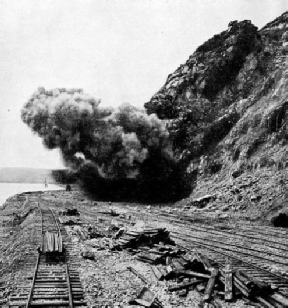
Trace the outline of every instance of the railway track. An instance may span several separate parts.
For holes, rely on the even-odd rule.
[[[160,211],[155,211],[158,217],[154,217],[154,211],[150,214],[144,214],[159,221],[168,221],[170,224],[172,233],[173,235],[173,230],[184,229],[181,234],[189,234],[189,238],[193,238],[205,241],[214,241],[219,243],[224,246],[226,245],[226,249],[236,252],[239,254],[250,255],[263,260],[283,265],[284,266],[288,266],[288,232],[281,230],[274,230],[277,228],[270,228],[269,232],[265,232],[264,228],[259,226],[249,227],[238,225],[234,228],[229,227],[225,225],[210,226],[209,224],[198,223],[194,223],[181,219],[176,219],[174,214],[172,217],[167,213],[162,214]],[[133,214],[142,217],[144,213],[135,213]]]
[[[168,222],[170,225],[171,236],[175,241],[177,245],[188,252],[196,254],[200,252],[209,257],[222,271],[228,259],[234,269],[238,269],[244,271],[256,279],[270,284],[275,291],[265,299],[260,297],[256,298],[263,307],[288,307],[288,277],[271,271],[271,267],[274,265],[288,269],[288,231],[271,227],[238,225],[234,227],[228,226],[224,224],[213,225],[209,225],[198,223],[193,223],[194,219],[186,215],[177,215],[153,209],[150,213],[142,211],[131,211],[127,214],[146,221],[152,225],[156,222]],[[90,215],[90,221],[93,217],[102,216],[106,216],[102,212],[98,214],[91,211],[85,211],[85,215]],[[112,218],[124,223],[128,220],[118,217]],[[108,220],[110,215],[106,215]]]
[[[147,222],[156,221],[160,221],[169,222],[170,226],[169,231],[178,230],[174,233],[176,234],[179,229],[184,229],[181,234],[185,235],[189,232],[189,237],[205,241],[214,241],[220,243],[224,246],[226,245],[226,249],[237,253],[257,258],[270,262],[280,264],[284,266],[288,266],[288,232],[281,230],[275,230],[275,228],[270,228],[267,233],[264,228],[255,226],[255,228],[238,225],[234,229],[225,225],[211,226],[207,224],[194,223],[174,217],[177,215],[171,215],[158,211],[153,210],[153,213],[133,212],[131,214],[141,219],[145,216],[148,217]],[[103,212],[99,213],[85,211],[84,214],[89,216],[90,223],[93,219],[92,217],[102,217],[106,215]],[[106,220],[117,220],[126,223],[132,223],[129,220],[117,217],[110,218],[111,216]]]
[[[84,296],[78,272],[77,271],[77,264],[73,261],[77,260],[68,254],[72,253],[71,247],[71,243],[68,243],[68,236],[65,229],[60,227],[54,214],[49,208],[39,202],[38,207],[41,214],[41,228],[42,240],[40,245],[43,252],[44,242],[44,235],[46,232],[55,233],[60,239],[63,236],[67,249],[62,253],[54,253],[56,252],[46,253],[39,252],[33,274],[30,285],[19,286],[18,292],[13,294],[10,298],[9,306],[13,307],[22,306],[24,302],[26,307],[66,307],[85,306]]]
[[[257,280],[267,283],[272,286],[274,292],[265,296],[265,299],[259,296],[255,298],[262,306],[270,308],[275,307],[288,307],[288,278],[272,272],[259,265],[254,259],[245,259],[241,256],[227,252],[227,249],[222,246],[220,242],[211,244],[210,242],[204,242],[185,237],[174,234],[174,239],[176,239],[177,245],[181,248],[191,253],[196,254],[200,252],[208,257],[213,262],[213,266],[218,267],[223,273],[228,259],[234,269],[245,271],[251,277]]]

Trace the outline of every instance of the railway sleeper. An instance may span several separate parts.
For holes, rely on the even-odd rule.
[[[10,298],[21,296],[26,296],[27,297],[29,293],[28,292],[26,293],[12,293],[10,296]]]
[[[17,308],[22,307],[26,305],[27,300],[19,300],[21,301],[10,302],[8,303],[8,307],[13,307]]]
[[[44,276],[40,277],[36,277],[36,281],[39,280],[37,281],[48,280],[66,280],[66,276]]]
[[[277,292],[274,292],[276,293],[270,295],[270,298],[276,302],[282,305],[282,307],[288,307],[288,298],[287,298],[281,294]]]
[[[43,273],[48,272],[49,272],[49,271],[54,273],[55,271],[55,273],[59,272],[63,272],[64,274],[65,270],[64,271],[63,267],[53,268],[53,269],[49,267],[43,267],[39,268],[40,273],[41,272],[45,272]]]
[[[9,299],[10,301],[13,300],[11,301],[18,300],[27,300],[28,297],[26,296],[17,296],[13,297],[10,297]]]
[[[68,294],[64,295],[57,295],[55,294],[54,296],[44,295],[33,295],[32,300],[33,302],[33,300],[42,299],[52,299],[50,300],[57,299],[69,299],[69,295]]]
[[[41,288],[56,288],[58,289],[63,288],[67,288],[67,283],[63,284],[53,284],[49,283],[51,284],[39,284],[34,286],[34,289]],[[76,289],[77,288],[82,289],[82,285],[80,284],[75,284],[71,285],[72,289]]]
[[[38,293],[33,293],[33,295],[32,299],[40,298],[44,296],[44,297],[47,296],[53,298],[54,295],[55,297],[56,298],[69,297],[69,296],[68,292],[59,293],[47,292],[36,292]]]
[[[257,273],[253,274],[249,273],[249,275],[253,276],[255,278],[260,279],[258,280],[268,281],[268,280],[272,282],[277,281],[279,281],[279,278],[269,276],[265,273],[261,273],[255,274]]]
[[[39,268],[38,271],[40,275],[40,273],[43,274],[41,273],[45,274],[49,273],[52,274],[65,273],[65,270],[63,269],[60,270],[55,268],[54,269],[47,267],[49,268]]]
[[[44,284],[40,283],[35,283],[34,288],[34,289],[37,288],[59,288],[57,289],[63,288],[67,288],[67,283],[42,283]]]
[[[37,279],[36,278],[35,283],[44,283],[42,282],[48,283],[46,282],[50,283],[48,282],[54,283],[52,282],[58,283],[56,282],[60,283],[64,283],[67,281],[64,279]]]
[[[36,307],[51,306],[69,306],[69,301],[43,301],[39,302],[32,302],[31,301],[30,306]],[[86,304],[85,302],[81,301],[73,301],[73,305],[76,306],[82,306]]]
[[[48,293],[59,294],[68,294],[69,292],[68,293],[68,288],[64,289],[65,288],[61,289],[48,289],[42,288],[44,289],[39,289],[33,290],[33,294],[47,293],[48,295]],[[81,292],[83,295],[83,290],[79,288],[77,289],[72,289],[72,292],[76,294],[80,294]]]
[[[62,290],[67,290],[67,284],[65,289],[65,287],[55,289],[54,287],[49,287],[51,286],[44,287],[46,286],[42,287],[43,286],[36,288],[34,288],[34,291],[44,291],[49,292],[49,290],[53,291],[54,292],[62,292]],[[80,287],[72,287],[72,288],[73,291],[77,291],[84,290]]]
[[[50,290],[48,289],[57,291],[67,290],[68,290],[68,289],[67,283],[66,285],[56,286],[58,285],[51,285],[39,286],[32,289],[37,291],[40,290],[45,290],[43,289]],[[74,290],[82,290],[82,287],[79,285],[75,286],[71,286],[71,289]]]
[[[42,299],[40,298],[46,299],[50,298],[51,299],[69,299],[69,294],[64,294],[58,295],[58,293],[55,297],[55,294],[51,293],[50,294],[44,293],[40,293],[42,294],[38,294],[35,296],[33,296],[32,300],[35,299]],[[84,297],[84,295],[82,294],[73,294],[72,297],[76,299],[83,299]]]

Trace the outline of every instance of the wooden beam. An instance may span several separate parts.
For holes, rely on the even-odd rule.
[[[224,270],[225,288],[225,301],[229,301],[233,300],[233,278],[232,265],[229,263],[227,261]]]
[[[211,276],[207,274],[204,274],[192,271],[186,270],[178,270],[174,272],[178,275],[181,275],[189,277],[194,277],[206,279],[210,279]]]
[[[158,268],[157,266],[152,265],[151,268],[153,273],[157,280],[163,280],[164,278],[164,276]]]
[[[176,291],[183,289],[188,288],[194,285],[196,285],[203,282],[202,280],[195,280],[195,281],[187,283],[181,284],[182,285],[172,286],[167,289],[171,292]]]
[[[215,284],[216,278],[218,276],[219,270],[218,268],[213,268],[211,271],[211,275],[209,280],[208,281],[204,294],[204,301],[206,301],[210,300],[213,289]]]
[[[128,269],[132,272],[146,284],[150,284],[150,282],[142,275],[132,267],[128,266],[127,269]]]

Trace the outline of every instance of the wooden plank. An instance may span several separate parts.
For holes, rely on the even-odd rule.
[[[254,282],[245,275],[243,275],[243,271],[237,270],[236,269],[235,276],[235,277],[241,281],[247,288],[253,290],[251,289],[255,289],[255,285]]]
[[[241,270],[238,270],[238,274],[240,274],[241,278],[243,277],[247,279],[249,281],[251,281],[251,286],[252,284],[254,288],[257,289],[257,292],[264,293],[265,295],[269,293],[271,293],[272,289],[271,290],[271,285],[267,283],[264,281],[258,279],[249,274],[245,271]]]
[[[183,266],[181,267],[186,268],[189,263],[187,260],[182,257],[181,256],[178,260],[178,262]]]
[[[63,242],[61,233],[59,231],[58,237],[59,235],[59,252],[63,252]]]
[[[153,273],[157,280],[163,280],[164,276],[163,275],[158,268],[159,267],[157,267],[153,265],[151,267]]]
[[[144,283],[149,284],[151,283],[142,275],[132,267],[128,266],[127,269],[134,273],[137,277],[141,279]]]
[[[54,235],[55,247],[55,251],[59,251],[59,241],[58,234],[56,234]]]
[[[288,307],[288,298],[283,296],[283,295],[277,292],[273,293],[275,294],[270,295],[271,298],[280,304],[284,307]]]
[[[40,301],[30,302],[30,306],[39,306],[37,307],[44,306],[48,306],[52,307],[55,306],[69,306],[69,301]],[[74,301],[74,306],[80,306],[85,305],[85,301]]]
[[[162,274],[164,279],[165,279],[168,273],[165,267],[159,266],[158,269],[161,273]]]
[[[264,306],[262,307],[269,308],[275,308],[275,305],[274,305],[270,303],[265,299],[259,296],[256,296],[255,299],[262,305]]]
[[[213,268],[211,272],[211,276],[207,284],[204,294],[204,301],[206,301],[210,300],[213,289],[215,284],[216,278],[218,276],[219,270],[218,268]]]
[[[52,295],[40,295],[36,294],[38,295],[33,294],[33,300],[42,299],[52,299],[50,300],[57,299],[67,299],[67,301],[69,297],[68,294],[63,294],[65,295],[60,294],[56,294],[56,293],[51,296]]]
[[[213,268],[214,269],[209,259],[204,255],[200,253],[197,253],[197,256],[201,263],[204,265],[205,269],[211,272],[212,272]]]
[[[64,290],[64,289],[67,290],[67,284],[56,284],[58,285],[52,284],[39,284],[34,286],[34,290],[41,289],[53,289],[58,288],[56,289],[60,290],[60,288]],[[77,289],[82,290],[82,286],[80,284],[74,287],[72,286],[73,291],[75,289]]]
[[[174,265],[175,270],[179,271],[184,270],[185,270],[185,267],[176,259],[175,258],[172,262],[173,267]],[[166,263],[168,266],[171,262],[169,263],[168,264]],[[172,257],[168,257],[166,258],[170,258]]]
[[[185,276],[190,277],[195,277],[199,278],[210,279],[211,276],[207,274],[204,274],[192,271],[186,270],[178,270],[174,272],[176,273],[176,274]]]
[[[248,298],[250,298],[250,290],[238,279],[234,275],[233,279],[234,285],[242,294]]]
[[[188,288],[194,285],[196,285],[203,282],[202,280],[195,280],[195,281],[187,283],[181,284],[182,285],[173,286],[169,287],[168,290],[169,291],[171,292],[176,291],[183,289]]]
[[[225,301],[229,301],[233,300],[233,276],[232,265],[229,263],[227,261],[224,270],[225,288]]]

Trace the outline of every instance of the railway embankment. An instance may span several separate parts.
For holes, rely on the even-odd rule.
[[[202,210],[191,205],[190,209],[173,205],[142,205],[134,203],[116,203],[93,201],[73,187],[72,192],[58,191],[25,193],[11,197],[0,210],[0,282],[1,306],[6,307],[44,305],[51,301],[56,293],[58,304],[70,305],[69,289],[66,282],[71,278],[71,298],[75,305],[94,307],[129,307],[134,300],[135,307],[142,307],[137,300],[140,291],[145,286],[163,307],[225,307],[284,307],[288,297],[288,240],[288,231],[283,228],[277,228],[256,220],[249,220],[245,214],[226,211],[222,213]],[[59,244],[53,244],[45,234],[47,230],[51,232],[60,232],[66,257],[58,264],[59,260],[48,260],[43,254],[39,257],[44,238],[46,250],[59,250]],[[197,273],[177,268],[184,259],[192,266],[195,256],[203,256],[218,270],[216,279],[205,279],[210,275],[209,267]],[[154,230],[167,230],[170,238],[176,245],[171,248],[160,239],[148,250],[142,232],[144,230],[151,234],[159,234]],[[227,301],[229,294],[225,294],[225,271],[228,264],[236,276],[231,298]],[[257,288],[256,280],[262,282],[261,289]],[[248,280],[239,274],[239,271],[249,276]],[[66,265],[71,274],[67,280]],[[263,284],[269,287],[263,295]],[[134,244],[137,236],[141,243]],[[156,276],[162,271],[161,278]],[[167,248],[161,251],[161,245]],[[55,286],[60,289],[55,293]],[[174,276],[175,272],[183,274]],[[37,261],[39,273],[37,277]],[[248,283],[243,285],[242,279]]]

